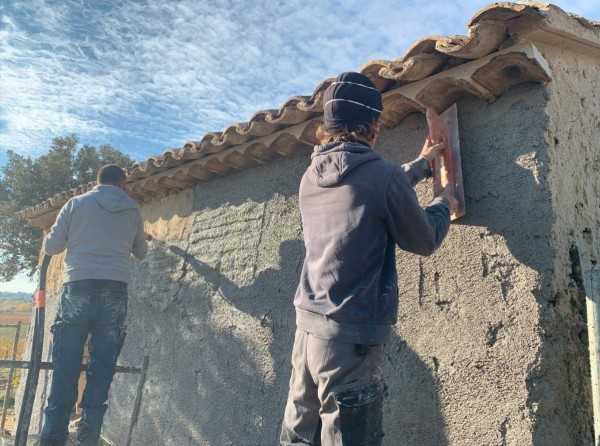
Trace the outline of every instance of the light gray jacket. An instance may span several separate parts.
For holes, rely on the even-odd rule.
[[[64,205],[44,242],[43,249],[47,255],[56,255],[66,249],[64,276],[64,283],[88,279],[103,279],[120,281],[130,283],[131,253],[140,260],[146,256],[147,248],[142,220],[137,202],[131,198],[117,186],[109,185],[98,185],[91,191],[71,199]]]

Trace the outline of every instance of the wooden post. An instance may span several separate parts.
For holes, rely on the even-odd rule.
[[[12,391],[12,383],[15,367],[10,367],[8,375],[8,380],[6,388],[4,402],[2,412],[2,416],[0,424],[0,435],[4,434],[5,425],[11,391]],[[17,353],[20,334],[21,324],[20,320],[16,325],[16,330],[14,340],[12,355],[12,361],[15,361]]]
[[[600,446],[600,387],[599,383],[600,373],[600,270],[596,269],[592,269],[586,274],[587,278],[586,302],[588,325],[588,330],[591,373],[594,425],[595,446]]]
[[[143,394],[143,390],[146,379],[149,362],[149,356],[147,355],[143,358],[143,362],[137,388],[135,401],[134,402],[134,406],[132,414],[126,442],[126,446],[130,446],[132,442],[133,432],[137,423],[138,418]]]

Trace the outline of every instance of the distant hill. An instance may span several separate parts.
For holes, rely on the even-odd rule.
[[[13,300],[28,301],[32,299],[32,293],[18,292],[0,292],[0,300]]]

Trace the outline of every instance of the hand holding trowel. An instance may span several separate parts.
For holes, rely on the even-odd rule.
[[[432,163],[434,191],[434,197],[442,194],[444,190],[449,188],[451,195],[456,199],[458,203],[451,216],[452,221],[466,214],[465,204],[459,141],[456,105],[454,105],[439,116],[434,109],[428,108],[426,114],[429,130],[429,137],[431,141],[437,143],[441,142],[444,146],[444,150],[438,151]]]

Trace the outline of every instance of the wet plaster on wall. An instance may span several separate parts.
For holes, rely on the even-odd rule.
[[[522,166],[522,159],[545,147],[544,130],[548,125],[543,106],[545,100],[543,87],[527,85],[508,92],[492,105],[468,97],[458,103],[464,180],[467,202],[467,215],[455,223],[441,248],[428,258],[398,252],[398,266],[400,281],[400,313],[394,338],[386,348],[385,372],[390,392],[389,402],[386,406],[386,435],[400,445],[532,445],[534,419],[528,404],[529,395],[526,382],[542,344],[538,331],[540,295],[549,291],[552,268],[553,248],[548,244],[552,215],[544,172],[548,164],[545,155],[538,156],[537,181],[534,174]],[[420,116],[405,120],[415,129],[410,133],[404,128],[389,132],[381,141],[381,149],[387,157],[400,162],[408,161],[416,151],[407,148],[421,144],[426,132],[424,118]],[[422,204],[431,199],[432,184],[426,181],[416,188]]]
[[[160,239],[154,243],[148,261],[139,264],[135,274],[131,299],[128,336],[121,360],[133,363],[140,362],[143,354],[151,354],[149,377],[135,444],[155,444],[157,437],[164,445],[275,444],[286,399],[290,369],[289,362],[294,330],[293,298],[304,253],[301,241],[300,215],[297,206],[297,191],[300,179],[309,159],[308,155],[287,159],[211,182],[198,184],[194,190],[194,205],[183,238]],[[134,383],[126,377],[117,377],[114,389],[107,420],[107,434],[112,438],[123,438],[126,432],[125,420],[133,399]]]
[[[543,362],[544,345],[557,339],[544,336],[547,323],[542,315],[555,295],[553,277],[558,249],[552,238],[556,230],[551,188],[552,166],[547,150],[549,122],[544,109],[548,93],[545,87],[526,85],[510,91],[492,105],[468,98],[459,102],[461,145],[468,214],[454,225],[441,249],[428,259],[399,252],[400,314],[392,341],[385,349],[385,373],[390,395],[385,404],[385,445],[512,445],[579,444],[559,441],[586,437],[574,434],[554,382],[547,372],[554,362]],[[296,191],[309,159],[308,155],[283,160],[206,183],[141,208],[149,230],[155,237],[147,260],[134,263],[128,319],[128,333],[120,364],[139,365],[146,353],[152,357],[134,444],[197,445],[276,444],[287,393],[294,326],[293,298],[304,253]],[[392,130],[384,131],[377,148],[386,158],[405,163],[416,156],[426,132],[423,115],[414,115]],[[105,426],[106,435],[116,440],[125,438],[137,380],[133,374],[116,376]],[[552,443],[543,443],[542,426],[557,421],[565,425]],[[425,182],[416,189],[423,205],[431,199],[431,183]],[[571,321],[561,313],[554,320]]]
[[[550,240],[556,252],[551,293],[542,306],[544,348],[540,355],[540,362],[531,379],[531,399],[536,408],[539,428],[535,433],[535,440],[540,444],[556,445],[569,444],[593,444],[591,388],[585,301],[584,277],[578,272],[575,248],[579,253],[581,268],[584,273],[597,264],[600,253],[600,149],[598,141],[600,126],[600,88],[597,83],[600,76],[600,58],[541,45],[540,50],[548,61],[553,72],[553,80],[548,86],[548,100],[546,108],[550,121],[546,136],[550,163],[548,178],[555,217]]]

